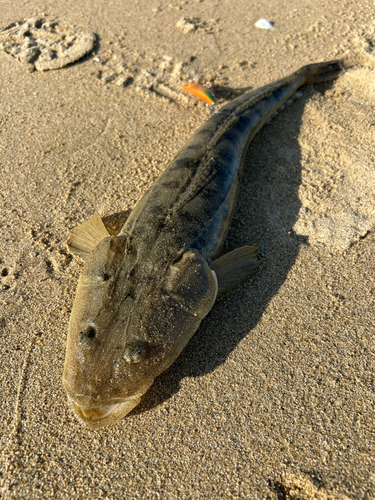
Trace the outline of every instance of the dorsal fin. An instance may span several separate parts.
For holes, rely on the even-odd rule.
[[[191,200],[199,193],[204,189],[216,173],[214,166],[214,160],[208,153],[200,164],[186,189],[181,193],[173,206],[171,207],[170,212],[175,213]]]
[[[75,228],[71,233],[68,239],[67,244],[71,253],[79,256],[84,259],[88,256],[101,240],[109,236],[109,234],[99,214],[95,211],[93,215],[87,220]]]

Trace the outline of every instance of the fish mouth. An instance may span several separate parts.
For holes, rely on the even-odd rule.
[[[89,429],[95,429],[115,424],[119,420],[130,412],[133,408],[139,404],[142,394],[139,394],[132,396],[121,402],[115,404],[89,407],[80,407],[72,398],[68,396],[69,401],[77,418]]]
[[[64,384],[69,403],[75,415],[81,423],[90,429],[95,429],[107,426],[113,425],[133,410],[140,402],[142,397],[152,384],[155,379],[150,379],[137,388],[136,392],[130,395],[103,399],[98,395],[94,396],[73,390],[65,379]]]

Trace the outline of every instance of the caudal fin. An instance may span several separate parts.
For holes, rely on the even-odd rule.
[[[305,80],[304,84],[313,84],[327,81],[333,79],[337,78],[344,69],[340,60],[335,60],[326,62],[311,64],[304,67],[301,71],[305,71]]]

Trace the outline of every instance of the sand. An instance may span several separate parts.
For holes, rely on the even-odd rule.
[[[0,36],[0,169],[0,258],[1,498],[24,499],[144,498],[155,499],[375,499],[374,363],[375,224],[374,115],[375,97],[375,31],[374,2],[285,0],[241,1],[115,1],[16,2],[1,5],[0,30],[37,18],[56,30],[43,38],[35,27],[28,43],[40,58],[32,58],[16,37]],[[338,81],[302,89],[302,95],[259,132],[248,153],[240,199],[228,240],[228,249],[248,244],[258,245],[263,256],[263,269],[251,283],[220,299],[177,361],[157,379],[139,406],[115,426],[95,431],[86,430],[72,415],[61,383],[68,320],[82,263],[67,252],[66,242],[69,231],[97,210],[102,216],[131,209],[197,127],[209,116],[204,104],[181,92],[181,84],[191,78],[214,85],[220,106],[237,95],[236,91],[259,87],[308,63],[343,57],[347,71]],[[275,23],[272,31],[254,27],[260,17]]]

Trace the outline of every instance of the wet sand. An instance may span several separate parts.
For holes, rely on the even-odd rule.
[[[113,2],[15,3],[1,7],[0,29],[35,18],[52,23],[49,34],[41,38],[37,23],[32,35],[40,53],[33,62],[17,36],[0,35],[0,168],[0,318],[1,438],[0,497],[8,499],[65,498],[319,499],[375,499],[374,362],[375,125],[375,27],[373,2],[241,1],[233,3],[210,0]],[[218,301],[178,360],[157,379],[138,407],[115,426],[95,431],[86,430],[72,415],[61,383],[68,321],[82,262],[68,253],[66,242],[70,231],[97,210],[103,216],[131,208],[208,115],[205,105],[181,91],[181,84],[193,77],[201,83],[210,82],[222,106],[240,90],[256,88],[288,74],[306,63],[342,58],[347,71],[335,82],[302,88],[302,96],[283,110],[260,132],[249,149],[239,202],[228,239],[228,250],[248,244],[258,245],[262,254],[263,268],[253,281]],[[62,46],[56,61],[51,49],[60,43],[53,33],[72,37],[71,42],[84,44],[69,52]],[[74,64],[64,64],[90,50],[91,33],[96,35],[94,50]],[[260,17],[275,23],[272,31],[254,27]]]

